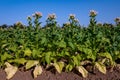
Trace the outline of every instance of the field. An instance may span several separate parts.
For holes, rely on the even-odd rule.
[[[95,79],[98,80],[118,80],[120,79],[119,75],[120,67],[119,69],[120,59],[120,18],[116,18],[115,20],[115,24],[103,23],[97,23],[97,22],[96,18],[97,14],[94,10],[90,11],[90,22],[88,26],[86,27],[80,25],[78,20],[75,17],[75,15],[70,15],[67,23],[65,23],[61,26],[59,26],[56,20],[56,15],[54,14],[50,14],[47,19],[46,21],[46,25],[45,26],[41,26],[40,18],[43,17],[41,13],[37,12],[33,15],[27,18],[29,26],[26,26],[19,22],[13,25],[8,27],[2,26],[0,28],[0,63],[1,71],[0,76],[6,74],[6,78],[12,80],[17,80],[15,79],[10,79],[12,78],[19,73],[23,75],[19,72],[22,71],[26,74],[28,70],[29,75],[31,72],[31,77],[37,80],[40,76],[44,75],[49,76],[48,72],[49,74],[50,72],[51,76],[56,75],[60,78],[59,76],[61,76],[65,75],[69,76],[74,74],[77,78],[73,80],[87,79],[88,80],[93,79],[99,75],[99,77]],[[67,78],[65,80],[70,80],[73,78]],[[103,77],[105,78],[100,77],[100,75],[105,76]],[[63,80],[62,76],[61,79],[57,79],[59,80]],[[109,76],[111,75],[111,79]],[[54,76],[56,80],[57,78]],[[118,75],[115,74],[118,73]],[[28,79],[31,80],[33,79]],[[49,79],[52,80],[54,79]]]

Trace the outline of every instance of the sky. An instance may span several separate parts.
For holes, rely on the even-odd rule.
[[[120,5],[120,0],[0,0],[0,25],[7,24],[7,25],[11,25],[19,21],[20,21],[24,24],[27,25],[27,16],[31,16],[33,13],[37,12],[41,12],[43,16],[40,20],[43,24],[44,25],[48,15],[49,14],[55,13],[57,17],[57,22],[61,25],[66,22],[68,22],[69,13],[70,14],[75,14],[76,18],[79,20],[80,24],[84,26],[89,24],[89,12],[90,10],[94,10],[98,12],[98,14],[96,18],[97,21],[103,23],[113,23],[114,25],[114,20],[116,17],[120,17],[120,8],[119,3]]]

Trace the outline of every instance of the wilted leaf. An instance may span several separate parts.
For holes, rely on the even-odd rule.
[[[33,60],[29,60],[26,64],[25,68],[28,69],[29,69],[34,66],[38,64],[39,62],[40,61]]]
[[[58,63],[54,63],[54,66],[59,73],[61,73],[64,66],[64,62],[56,62]]]
[[[110,53],[106,52],[104,53],[99,53],[99,57],[100,56],[110,59],[112,65],[114,65],[114,62]]]
[[[82,66],[78,66],[76,67],[79,72],[81,73],[84,78],[86,78],[88,75],[88,71]]]
[[[42,73],[42,67],[38,65],[37,65],[34,70],[33,72],[34,78],[35,78]]]
[[[106,74],[106,69],[105,65],[100,62],[95,62],[95,67],[101,72],[105,74]]]
[[[28,61],[24,59],[26,58],[18,58],[20,59],[8,60],[8,62],[12,63],[13,62],[24,65],[24,64]]]
[[[28,47],[26,50],[25,48],[24,55],[25,56],[29,56],[27,57],[31,56],[32,52]]]
[[[7,68],[5,68],[5,73],[6,71],[7,77],[5,78],[10,79],[14,76],[18,69],[17,67],[13,66],[7,62],[5,62],[5,64]]]

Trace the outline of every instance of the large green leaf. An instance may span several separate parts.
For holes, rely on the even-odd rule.
[[[62,40],[56,44],[58,45],[58,46],[62,48],[66,48],[66,44],[64,40]]]
[[[83,46],[80,47],[78,47],[78,51],[79,49],[80,51],[85,53],[86,54],[88,59],[92,59],[94,62],[96,58],[96,53],[92,51],[94,50],[87,48]]]
[[[72,56],[73,62],[74,65],[78,66],[80,63],[80,62],[77,57],[78,56]]]
[[[30,57],[32,53],[32,51],[28,48],[27,47],[24,51],[24,56],[26,56]]]
[[[9,59],[14,57],[6,52],[2,55],[1,56],[1,61],[2,61]]]
[[[29,69],[34,66],[40,63],[38,62],[40,61],[34,60],[28,60],[25,67],[27,71],[27,69]]]
[[[75,47],[73,43],[69,41],[68,44],[74,51]]]
[[[35,49],[33,49],[32,54],[33,58],[36,58],[41,57],[40,52],[39,50]]]
[[[45,61],[48,63],[46,64],[50,64],[51,60],[51,56],[52,52],[48,52],[44,53],[45,55]]]

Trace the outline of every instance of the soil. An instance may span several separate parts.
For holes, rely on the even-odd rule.
[[[27,71],[23,71],[21,70],[17,71],[17,72],[14,76],[14,77],[9,80],[120,80],[120,67],[117,67],[113,68],[112,72],[111,69],[107,68],[107,74],[104,74],[100,72],[97,70],[93,71],[95,72],[90,72],[90,70],[87,78],[83,78],[80,73],[79,73],[75,70],[74,70],[71,72],[62,72],[61,74],[57,73],[54,69],[52,70],[47,70],[43,69],[43,73],[41,75],[34,79],[32,75],[32,71],[34,70],[31,69]],[[6,80],[6,74],[3,69],[0,69],[0,80]]]

